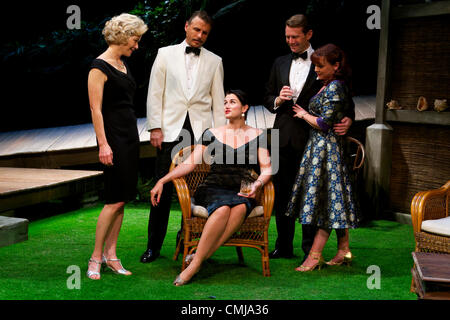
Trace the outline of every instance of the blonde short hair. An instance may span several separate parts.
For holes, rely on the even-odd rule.
[[[121,15],[115,16],[105,23],[105,26],[102,33],[108,45],[115,44],[117,45],[126,44],[129,38],[135,36],[141,36],[149,29],[142,19],[137,16],[130,14],[126,13],[122,13]]]

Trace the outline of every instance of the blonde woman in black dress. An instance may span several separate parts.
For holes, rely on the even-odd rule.
[[[96,229],[94,250],[89,261],[87,276],[91,279],[96,280],[100,279],[100,268],[103,263],[116,273],[123,275],[131,275],[130,271],[124,269],[116,254],[117,241],[123,220],[125,203],[135,199],[138,171],[139,149],[139,138],[134,110],[133,100],[136,84],[122,56],[129,57],[137,48],[141,37],[147,30],[147,26],[139,17],[124,13],[107,21],[102,32],[109,48],[96,59],[92,63],[88,78],[88,90],[92,119],[99,149],[99,160],[104,166],[105,204],[99,216]]]

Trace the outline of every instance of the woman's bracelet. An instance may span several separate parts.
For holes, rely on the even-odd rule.
[[[254,182],[260,182],[262,188],[264,185],[264,183],[260,180],[258,179]]]

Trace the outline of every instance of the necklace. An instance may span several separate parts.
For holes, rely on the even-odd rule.
[[[114,59],[107,59],[107,61],[113,65],[113,66],[122,71],[126,71],[126,68],[123,62],[118,62]]]
[[[227,131],[230,130],[232,131],[234,135],[243,133],[244,132],[246,131],[244,130],[245,124],[244,125],[237,128],[238,129],[232,128],[228,128]]]
[[[228,144],[235,148],[242,145],[247,142],[246,131],[244,130],[245,126],[245,123],[244,125],[237,128],[237,129],[230,127],[226,127],[224,134],[224,138],[223,141]]]
[[[119,68],[120,70],[124,70],[125,72],[126,68],[125,65],[122,63],[120,63],[114,62],[115,66]]]

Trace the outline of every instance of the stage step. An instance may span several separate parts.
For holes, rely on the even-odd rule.
[[[28,220],[26,219],[11,217],[0,216],[0,247],[8,246],[9,245],[28,240]]]

